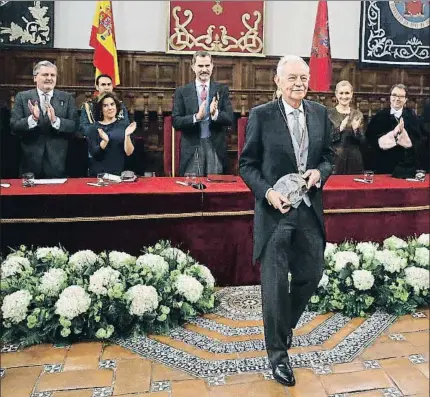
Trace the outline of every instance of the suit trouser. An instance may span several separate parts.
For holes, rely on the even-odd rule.
[[[199,147],[195,150],[194,154],[187,164],[184,173],[194,173],[198,176],[205,176],[209,174],[223,174],[223,167],[210,138],[207,138],[201,138]]]
[[[292,208],[288,213],[283,216],[268,242],[260,259],[261,265],[261,275],[263,314],[266,349],[273,369],[287,357],[286,341],[291,328],[295,328],[310,298],[315,291],[321,278],[324,264],[324,241],[320,224],[313,209],[302,202],[297,209]],[[291,285],[288,279],[289,271],[291,275]]]

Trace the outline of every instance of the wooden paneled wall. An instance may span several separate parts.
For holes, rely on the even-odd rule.
[[[163,117],[171,112],[173,89],[194,79],[194,75],[191,69],[191,56],[160,53],[151,53],[120,51],[118,55],[120,66],[121,84],[115,90],[125,103],[138,123],[138,130],[135,134],[144,138],[148,164],[145,169],[161,173],[163,144]],[[46,59],[57,65],[58,69],[57,88],[74,93],[78,106],[93,95],[94,69],[92,63],[93,50],[71,50],[67,49],[25,50],[8,49],[0,51],[0,99],[12,105],[16,92],[34,87],[32,68],[39,60]],[[359,68],[357,61],[333,60],[333,90],[336,83],[341,80],[350,80],[355,90],[354,103],[365,115],[367,120],[377,111],[386,106],[389,99],[388,93],[392,85],[398,83],[406,84],[409,89],[409,104],[420,114],[424,99],[430,96],[430,71],[425,69],[400,68]],[[230,89],[232,103],[237,116],[244,115],[254,106],[272,99],[275,86],[273,79],[279,57],[268,57],[264,58],[246,57],[214,56],[214,79],[228,85]],[[309,92],[307,98],[323,103],[330,107],[335,105],[334,93]],[[235,168],[237,152],[236,126],[232,126],[229,141],[229,149],[232,167]]]

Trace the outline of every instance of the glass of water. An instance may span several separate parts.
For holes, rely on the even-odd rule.
[[[425,170],[416,170],[415,179],[421,182],[424,182],[425,180],[426,173]]]
[[[185,173],[185,182],[186,184],[192,186],[190,185],[196,184],[197,180],[196,177],[196,173]]]
[[[28,172],[29,173],[24,173],[22,176],[22,183],[23,187],[31,187],[35,185],[35,178],[34,173]]]
[[[100,186],[106,186],[107,184],[106,180],[105,179],[105,173],[103,172],[101,173],[97,173],[97,184]]]
[[[370,170],[365,170],[363,174],[364,176],[364,181],[367,183],[373,183],[374,181],[374,171]]]

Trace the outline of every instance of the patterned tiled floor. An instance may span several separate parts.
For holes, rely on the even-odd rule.
[[[259,290],[254,287],[222,289],[218,294],[221,303],[217,312],[195,320],[165,336],[120,340],[107,344],[97,342],[68,345],[40,345],[21,350],[18,346],[4,346],[1,355],[1,397],[105,397],[110,396],[133,397],[389,397],[429,397],[429,309],[422,309],[419,313],[398,318],[379,313],[367,319],[350,319],[338,314],[317,315],[313,313],[305,313],[295,334],[290,356],[295,367],[297,385],[293,388],[286,388],[274,381],[267,363],[263,340]]]

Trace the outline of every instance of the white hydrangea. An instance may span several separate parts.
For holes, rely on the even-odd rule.
[[[321,287],[325,289],[327,286],[329,282],[329,278],[326,273],[323,273],[322,277],[318,285],[318,287]]]
[[[339,252],[334,253],[333,258],[335,262],[334,269],[339,272],[342,269],[349,263],[356,268],[358,268],[360,260],[358,255],[354,252],[346,251],[339,251]]]
[[[415,250],[414,261],[421,266],[426,267],[430,266],[429,265],[429,255],[430,253],[428,248],[422,247],[420,247]]]
[[[393,251],[387,250],[389,249],[385,249],[381,251],[377,251],[375,255],[375,259],[379,261],[383,266],[386,271],[391,273],[398,272],[403,269],[407,266],[407,260],[399,256]]]
[[[15,324],[18,324],[26,318],[28,307],[32,299],[32,296],[30,292],[26,290],[20,290],[5,296],[1,309],[2,311],[3,319]]]
[[[192,276],[184,275],[179,275],[175,283],[176,288],[179,294],[185,297],[189,301],[193,303],[197,302],[201,297],[204,289],[202,284]]]
[[[422,290],[428,290],[430,286],[430,274],[429,270],[417,267],[411,267],[405,268],[405,275],[406,275],[405,279],[406,283],[413,287],[415,292],[418,293]]]
[[[159,254],[170,260],[175,260],[181,265],[186,264],[189,259],[188,255],[184,253],[184,252],[177,248],[171,247],[165,249]]]
[[[383,245],[384,248],[394,250],[398,249],[407,248],[408,245],[407,242],[393,235],[393,236],[390,237],[384,240]]]
[[[93,266],[99,261],[99,257],[93,251],[89,250],[82,250],[73,254],[69,259],[69,265],[73,268],[79,272],[81,272],[88,268]]]
[[[430,235],[428,234],[422,234],[418,237],[417,241],[418,243],[423,245],[428,246],[430,245],[429,238]]]
[[[131,315],[143,316],[146,313],[150,313],[154,312],[157,308],[159,303],[159,298],[156,289],[151,286],[139,285],[132,286],[125,294],[125,298],[130,304],[129,311]]]
[[[89,282],[88,290],[98,295],[108,295],[108,289],[113,287],[117,283],[119,282],[120,272],[111,268],[110,266],[106,267],[103,267],[94,272],[90,277]]]
[[[48,296],[57,296],[65,284],[67,279],[67,275],[65,271],[61,269],[56,268],[52,268],[45,272],[41,278],[39,289],[41,293],[45,294]]]
[[[70,320],[87,311],[91,305],[91,301],[90,297],[85,290],[81,287],[76,285],[72,285],[64,289],[61,293],[55,305],[56,309],[55,313]]]
[[[136,261],[136,265],[143,268],[147,269],[155,274],[162,275],[168,272],[169,268],[169,264],[167,262],[162,256],[148,253],[143,255],[139,256]]]
[[[361,290],[369,290],[374,284],[374,277],[370,271],[366,270],[354,270],[352,274],[353,282],[356,289]]]
[[[213,288],[215,284],[215,280],[210,270],[206,266],[196,263],[186,270],[186,274],[187,273],[193,274],[190,272],[197,271],[198,276],[200,277],[205,281],[207,286],[211,288]]]
[[[373,260],[374,257],[377,250],[377,245],[373,243],[369,242],[361,242],[357,244],[356,249],[362,254],[365,261],[369,261]]]
[[[41,261],[43,262],[50,258],[54,260],[58,260],[66,262],[67,260],[67,254],[61,249],[57,247],[41,247],[43,248],[38,248],[36,251],[36,258]]]
[[[1,265],[1,278],[4,279],[14,275],[22,273],[24,270],[29,269],[31,265],[28,259],[20,256],[13,255],[8,257]]]
[[[331,259],[331,258],[338,247],[337,244],[330,243],[326,243],[325,251],[324,254],[324,258],[327,259]]]
[[[134,264],[136,260],[136,258],[128,253],[115,251],[111,251],[108,257],[110,266],[111,266],[116,269],[118,269],[124,266],[126,266]]]

